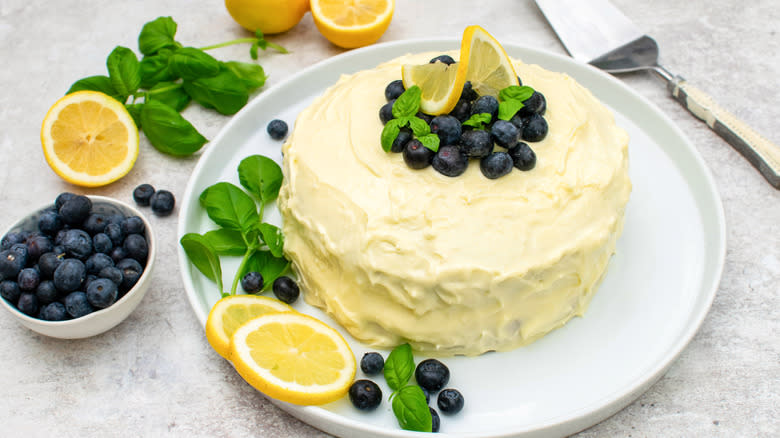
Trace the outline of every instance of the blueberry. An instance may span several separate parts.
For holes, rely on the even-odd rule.
[[[464,405],[464,399],[461,393],[455,389],[444,389],[439,394],[437,400],[437,405],[442,413],[451,415],[460,412]]]
[[[34,235],[27,239],[28,263],[35,263],[43,253],[52,251],[54,246],[51,240],[47,236],[41,235]]]
[[[111,251],[110,256],[115,263],[119,263],[122,260],[128,257],[126,252],[124,248],[121,246],[117,247],[116,247]]]
[[[53,280],[55,287],[61,292],[67,293],[72,292],[79,288],[79,287],[86,278],[86,268],[83,262],[77,259],[71,258],[62,261],[62,263],[54,270]]]
[[[494,97],[490,95],[485,95],[477,98],[472,104],[471,111],[471,115],[478,114],[487,113],[491,115],[491,120],[496,120],[497,118],[499,105],[498,100]]]
[[[139,216],[129,216],[131,217],[124,218],[120,224],[121,230],[124,235],[135,234],[143,234],[145,227],[143,221]]]
[[[55,270],[61,263],[65,256],[52,251],[42,254],[38,261],[38,264],[41,276],[48,279],[52,278]]]
[[[507,152],[494,152],[480,160],[480,168],[484,176],[490,179],[496,179],[507,174],[512,171],[513,163],[512,159]]]
[[[34,292],[38,286],[40,282],[40,275],[37,269],[31,268],[23,268],[19,273],[17,279],[17,283],[22,292]]]
[[[175,203],[174,195],[169,190],[160,190],[152,195],[150,202],[152,212],[158,216],[167,216],[171,214],[174,209]]]
[[[456,62],[451,56],[447,55],[441,55],[431,59],[431,60],[428,62],[432,64],[437,62],[441,62],[445,64],[450,65]]]
[[[415,117],[422,119],[424,121],[429,125],[431,124],[434,117],[428,114],[418,111],[415,115]]]
[[[11,248],[14,244],[23,243],[25,240],[24,236],[20,233],[16,232],[9,232],[4,236],[0,242],[0,250],[6,250]]]
[[[470,130],[463,133],[461,139],[462,153],[467,157],[472,157],[481,158],[490,154],[493,150],[493,142],[489,133],[484,130]]]
[[[132,195],[134,200],[137,205],[142,206],[148,206],[150,203],[150,199],[155,192],[154,186],[145,183],[140,185],[135,188]]]
[[[124,234],[122,231],[120,224],[114,223],[110,223],[105,227],[104,233],[110,238],[112,243],[114,247],[120,246],[124,240]]]
[[[115,264],[111,257],[103,253],[95,253],[86,260],[85,265],[86,270],[88,274],[96,275],[104,268],[109,267],[113,267]]]
[[[16,303],[21,295],[21,291],[18,286],[17,282],[10,280],[0,281],[0,296],[6,300],[11,303]]]
[[[288,127],[287,123],[282,120],[278,119],[274,119],[268,123],[266,130],[273,140],[281,140],[287,135],[288,131]]]
[[[49,321],[63,321],[68,319],[68,314],[64,304],[59,302],[53,302],[46,305],[42,308],[42,319]]]
[[[491,139],[500,146],[508,149],[515,146],[519,139],[520,132],[514,124],[504,120],[497,120],[491,128],[490,133]]]
[[[90,283],[86,290],[87,300],[93,307],[102,309],[110,306],[115,302],[118,296],[118,292],[117,285],[107,278],[98,278]]]
[[[76,318],[92,313],[94,309],[88,301],[86,293],[82,291],[76,291],[67,295],[64,299],[64,304],[67,312],[71,317]]]
[[[369,352],[364,354],[361,360],[360,365],[361,370],[367,375],[374,375],[379,373],[383,370],[384,366],[384,360],[382,356],[377,352]]]
[[[119,261],[115,266],[122,271],[123,279],[120,285],[120,291],[123,293],[129,290],[137,283],[143,272],[143,267],[139,262],[131,258],[126,258]]]
[[[460,150],[457,146],[447,145],[439,148],[432,161],[432,167],[440,173],[449,177],[455,177],[464,173],[468,165],[468,158],[462,154]]]
[[[107,234],[103,233],[98,233],[93,236],[93,248],[95,252],[100,253],[109,254],[113,248],[113,242]]]
[[[405,127],[400,129],[399,134],[393,142],[391,148],[391,152],[398,153],[402,152],[405,146],[413,137],[412,131],[408,128]]]
[[[444,387],[449,380],[450,374],[449,369],[441,362],[435,359],[426,359],[419,363],[415,370],[415,378],[419,386],[433,392],[437,391]]]
[[[394,118],[392,111],[393,104],[395,103],[395,99],[392,99],[382,106],[379,111],[379,116],[382,124],[386,124],[390,120]]]
[[[58,212],[64,223],[70,226],[79,226],[86,220],[90,213],[92,206],[90,199],[85,196],[79,195],[75,195],[64,203],[59,209]]]
[[[524,106],[518,111],[518,114],[524,117],[534,114],[544,115],[546,111],[546,100],[543,94],[535,90],[532,95],[527,99],[523,103]]]
[[[30,316],[35,317],[39,310],[39,304],[37,296],[33,293],[22,293],[19,298],[17,302],[17,308],[22,312]]]
[[[55,200],[55,208],[58,212],[62,206],[66,202],[71,199],[78,195],[68,192],[63,192],[58,195]]]
[[[69,228],[64,228],[60,230],[59,230],[56,234],[53,242],[55,246],[61,246],[65,236],[66,235]]]
[[[533,169],[536,163],[536,156],[533,150],[524,142],[520,142],[514,147],[508,150],[508,152],[513,161],[514,167],[522,171],[527,171]]]
[[[51,280],[45,280],[40,282],[35,291],[35,293],[38,298],[40,304],[48,304],[57,300],[59,293]]]
[[[264,281],[262,275],[258,272],[252,271],[245,274],[241,280],[241,285],[244,291],[250,293],[256,293],[260,291],[264,285]]]
[[[448,115],[434,117],[430,124],[431,132],[438,135],[443,145],[452,145],[457,143],[461,136],[462,130],[460,121],[455,117]]]
[[[280,300],[288,304],[291,304],[297,300],[300,294],[299,288],[295,281],[289,277],[285,276],[281,276],[274,281],[272,288],[274,295]]]
[[[120,213],[114,213],[116,214],[109,215],[107,219],[109,225],[113,224],[122,226],[121,225],[122,222],[125,218],[125,216]]]
[[[362,379],[354,382],[350,387],[348,392],[350,400],[355,407],[360,410],[369,411],[375,409],[381,403],[382,395],[381,390],[377,384],[370,380]]]
[[[403,157],[405,162],[410,168],[417,169],[422,169],[430,165],[435,154],[434,152],[426,147],[417,139],[413,139],[407,143],[403,151]]]
[[[85,290],[88,288],[90,283],[98,278],[96,275],[92,274],[88,274],[82,285],[83,286],[79,289]]]
[[[30,260],[28,247],[26,243],[18,243],[20,244],[15,244],[11,246],[10,251],[16,255],[19,259],[22,266],[23,267],[27,266]]]
[[[22,257],[11,249],[0,251],[0,279],[16,279],[19,273],[24,267],[26,263],[26,257]]]
[[[545,119],[540,114],[534,114],[525,119],[522,131],[522,139],[531,142],[537,142],[543,140],[546,136],[548,132],[548,125]]]
[[[440,429],[440,425],[441,423],[440,418],[436,410],[431,407],[429,407],[430,412],[432,417],[432,432],[438,432]]]
[[[518,112],[510,119],[510,123],[511,123],[521,131],[525,122],[526,117],[521,116]]]
[[[67,251],[66,250],[64,246],[60,245],[55,245],[52,251],[52,253],[53,251],[56,255],[64,257],[65,256]]]
[[[128,257],[132,258],[144,265],[148,256],[148,245],[145,237],[140,234],[130,234],[124,240],[123,247]]]
[[[472,83],[470,81],[466,81],[464,84],[460,99],[465,100],[468,102],[471,102],[477,99],[480,96],[476,92],[472,87]]]
[[[385,96],[387,101],[396,100],[405,90],[403,83],[403,81],[399,79],[400,80],[395,80],[389,83],[386,87],[384,91]]]
[[[471,106],[468,100],[460,99],[453,109],[449,114],[457,119],[462,123],[466,121],[470,116]]]
[[[98,278],[106,278],[110,280],[118,286],[122,284],[123,276],[122,271],[118,268],[114,266],[110,266],[104,268],[100,270],[98,274]]]
[[[71,229],[67,231],[62,243],[66,250],[66,254],[84,261],[93,252],[92,241],[92,237],[86,232],[80,229]]]
[[[47,211],[42,213],[38,221],[38,229],[43,233],[50,236],[54,236],[64,227],[64,223],[59,215],[56,211]]]

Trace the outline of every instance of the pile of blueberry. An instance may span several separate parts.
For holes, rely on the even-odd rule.
[[[498,119],[499,100],[492,95],[478,96],[471,83],[466,81],[459,100],[454,109],[447,115],[432,116],[418,111],[417,116],[429,124],[431,132],[437,134],[440,140],[439,152],[434,152],[415,139],[410,128],[402,128],[392,145],[391,152],[402,153],[407,165],[415,170],[430,166],[446,176],[454,177],[464,173],[471,159],[479,159],[481,171],[486,178],[495,179],[510,173],[513,167],[525,171],[533,169],[536,163],[536,155],[526,142],[538,142],[544,139],[548,132],[548,125],[543,116],[546,110],[546,100],[542,93],[534,91],[533,95],[523,102],[524,106],[508,121]],[[385,87],[386,104],[380,108],[379,117],[384,125],[393,118],[392,106],[405,89],[401,80],[394,80]],[[468,125],[463,125],[472,115],[488,113],[492,117],[485,130],[475,129]],[[446,54],[430,59],[430,63],[441,62],[451,64],[456,61]]]
[[[167,216],[171,214],[175,205],[175,197],[169,190],[156,190],[152,185],[144,183],[136,187],[133,192],[133,198],[136,204],[140,206],[150,206],[154,214],[158,216]]]
[[[0,296],[27,315],[49,321],[61,321],[81,317],[112,305],[134,286],[144,271],[149,252],[144,223],[139,216],[107,215],[93,211],[91,201],[88,197],[65,192],[56,197],[54,206],[45,210],[39,217],[37,230],[10,232],[0,240]]]
[[[449,381],[450,373],[449,368],[437,359],[427,359],[422,361],[416,366],[414,375],[417,383],[425,393],[426,402],[430,404],[430,397],[437,394],[437,408],[446,415],[454,415],[461,411],[464,405],[464,397],[457,389],[449,388],[443,389]],[[355,380],[348,392],[351,401],[355,407],[361,410],[373,410],[381,403],[382,395],[381,390],[376,383],[368,379]],[[368,352],[361,358],[360,367],[364,374],[371,376],[381,373],[384,367],[384,359],[379,352]],[[436,409],[429,407],[432,417],[432,432],[439,432],[441,421]]]

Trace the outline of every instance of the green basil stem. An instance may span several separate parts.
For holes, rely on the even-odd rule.
[[[203,47],[198,48],[204,51],[228,46],[236,44],[249,43],[251,44],[260,41],[258,38],[246,37],[248,38],[241,38],[221,43]],[[289,53],[289,51],[283,47],[279,45],[266,40],[266,44],[280,53],[285,54]]]
[[[232,284],[231,291],[231,295],[235,295],[242,271],[243,271],[247,263],[255,252],[255,248],[248,248],[237,271]]]

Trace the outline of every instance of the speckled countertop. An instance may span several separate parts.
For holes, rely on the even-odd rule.
[[[160,245],[151,291],[127,320],[109,332],[86,340],[62,341],[35,334],[20,325],[5,312],[0,313],[0,436],[253,436],[290,437],[326,435],[276,408],[248,385],[211,350],[184,294],[176,258],[176,217],[160,218],[149,215]],[[711,169],[725,208],[728,248],[722,281],[709,314],[695,337],[664,377],[625,409],[581,433],[577,437],[690,437],[779,436],[780,424],[780,195],[736,152],[668,96],[661,82],[650,74],[623,75],[622,80],[669,115],[689,137]],[[182,196],[198,157],[176,158],[161,155],[142,137],[139,159],[129,175],[108,187],[87,190],[66,184],[49,169],[42,155],[39,138],[40,123],[48,108],[76,79],[103,72],[107,54],[118,44],[135,49],[141,25],[159,15],[171,15],[179,24],[177,39],[200,46],[248,35],[230,19],[221,1],[147,0],[112,2],[89,0],[4,0],[0,6],[0,83],[4,87],[0,99],[0,230],[12,224],[30,205],[43,204],[65,190],[131,200],[132,189],[144,181]],[[613,0],[620,9],[659,42],[663,64],[702,89],[774,142],[779,143],[780,8],[775,0],[737,1]],[[398,0],[392,24],[380,41],[425,37],[459,37],[464,26],[479,23],[499,39],[558,53],[566,53],[531,0],[492,0],[477,8],[475,2],[434,0]],[[292,31],[269,38],[293,51],[294,55],[261,54],[260,62],[270,75],[265,90],[294,72],[342,52],[321,37],[308,13]],[[193,104],[184,114],[207,138],[214,138],[229,119]],[[248,61],[247,46],[232,46],[215,53],[218,58]]]

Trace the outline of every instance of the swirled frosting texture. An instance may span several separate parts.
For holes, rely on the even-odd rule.
[[[630,194],[626,132],[616,126],[612,113],[569,76],[515,61],[515,69],[524,82],[546,96],[549,133],[543,141],[531,145],[538,157],[536,168],[527,172],[515,171],[494,181],[483,177],[475,160],[461,176],[450,179],[432,169],[414,170],[406,166],[400,154],[385,153],[378,144],[382,126],[377,112],[384,103],[384,85],[400,77],[402,64],[424,63],[438,52],[403,56],[370,70],[344,76],[298,116],[292,134],[283,147],[285,179],[279,196],[286,252],[300,278],[307,302],[327,311],[355,337],[375,347],[391,347],[407,341],[417,350],[446,355],[474,355],[493,350],[508,350],[533,341],[584,312],[607,267],[623,225],[624,210]]]

